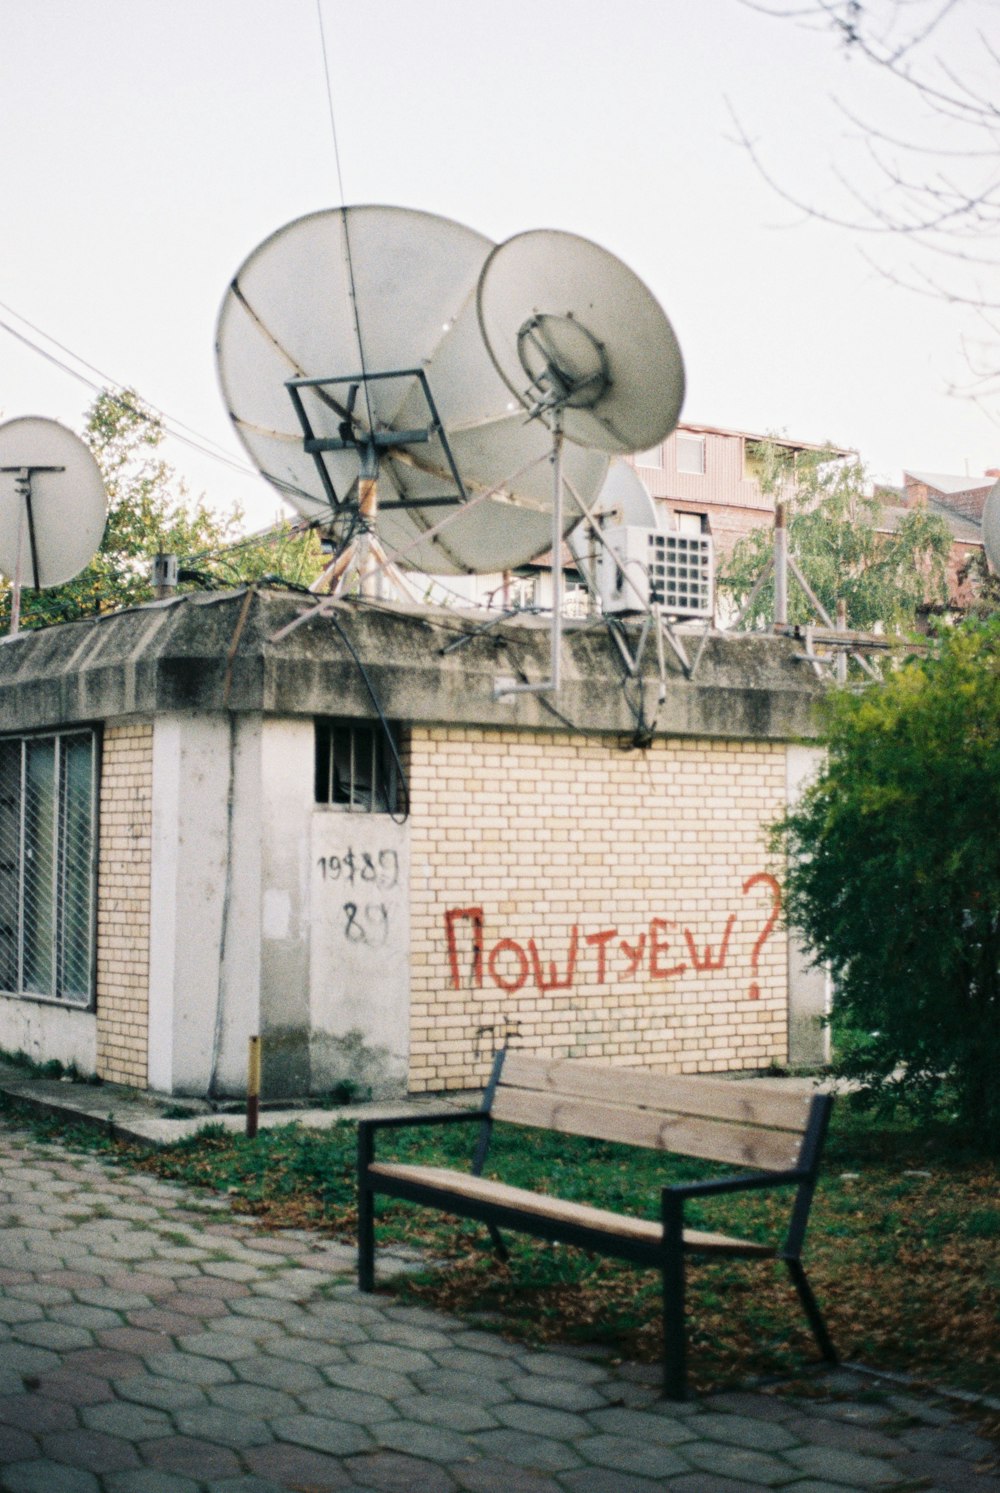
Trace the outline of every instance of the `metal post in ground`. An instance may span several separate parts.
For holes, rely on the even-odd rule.
[[[257,1135],[258,1129],[260,1085],[261,1081],[261,1038],[256,1034],[249,1039],[246,1121],[246,1137],[252,1139]]]

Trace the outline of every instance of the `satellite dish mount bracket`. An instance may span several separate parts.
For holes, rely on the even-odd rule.
[[[379,506],[387,510],[412,506],[404,501],[378,502],[378,473],[383,454],[405,447],[439,441],[456,491],[455,495],[420,498],[420,506],[458,506],[469,499],[423,368],[411,368],[376,372],[364,370],[352,374],[290,379],[285,383],[303,434],[303,450],[312,457],[332,512],[344,509],[348,500],[339,498],[324,459],[325,453],[349,450],[356,451],[359,463],[358,496],[354,506],[360,535],[352,536],[316,585],[328,583],[341,595],[354,575],[359,577],[363,596],[377,594],[375,571],[386,572],[398,582],[402,582],[374,534]],[[425,426],[402,430],[374,428],[368,386],[399,379],[416,380],[423,395],[429,418]],[[312,389],[319,401],[340,416],[337,437],[317,435],[302,394]],[[354,413],[359,392],[364,387],[369,420],[366,428]],[[347,402],[342,402],[330,391],[347,385]]]

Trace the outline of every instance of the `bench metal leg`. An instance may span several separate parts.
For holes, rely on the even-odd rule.
[[[509,1258],[509,1253],[502,1235],[496,1225],[490,1222],[487,1227],[496,1255],[501,1262],[506,1263]]]
[[[814,1336],[824,1359],[833,1364],[839,1363],[839,1358],[800,1260],[792,1257],[785,1257],[785,1262],[797,1291]]]
[[[374,1291],[374,1196],[368,1189],[363,1189],[359,1192],[358,1205],[358,1282],[359,1290],[370,1293]]]
[[[663,1305],[663,1385],[665,1397],[676,1400],[686,1399],[685,1279],[683,1240],[683,1203],[664,1193],[663,1202],[664,1245],[662,1263]]]

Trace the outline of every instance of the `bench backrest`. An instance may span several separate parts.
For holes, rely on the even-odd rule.
[[[494,1119],[766,1170],[783,1170],[810,1163],[800,1154],[813,1106],[813,1094],[767,1090],[748,1081],[683,1076],[669,1077],[623,1067],[604,1067],[577,1060],[547,1060],[528,1057],[515,1050],[505,1055],[489,1108]]]

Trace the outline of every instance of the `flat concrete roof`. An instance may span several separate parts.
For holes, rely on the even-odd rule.
[[[629,679],[619,648],[602,619],[565,623],[562,688],[557,696],[519,695],[493,700],[496,679],[541,681],[549,671],[549,618],[525,615],[497,622],[485,614],[350,600],[339,601],[323,616],[312,597],[277,591],[198,593],[0,640],[0,731],[21,731],[181,711],[376,718],[372,691],[388,719],[406,723],[527,728],[635,735],[640,704],[644,725],[655,722],[655,735],[788,740],[817,735],[815,706],[825,687],[799,658],[801,643],[762,634],[714,635],[707,642],[695,678],[688,679],[668,644],[666,697],[658,708],[659,680],[655,638],[648,639],[640,679]],[[702,629],[681,632],[688,655],[694,657]],[[634,650],[641,624],[629,622],[623,634]],[[300,624],[280,638],[281,631],[301,618]]]

